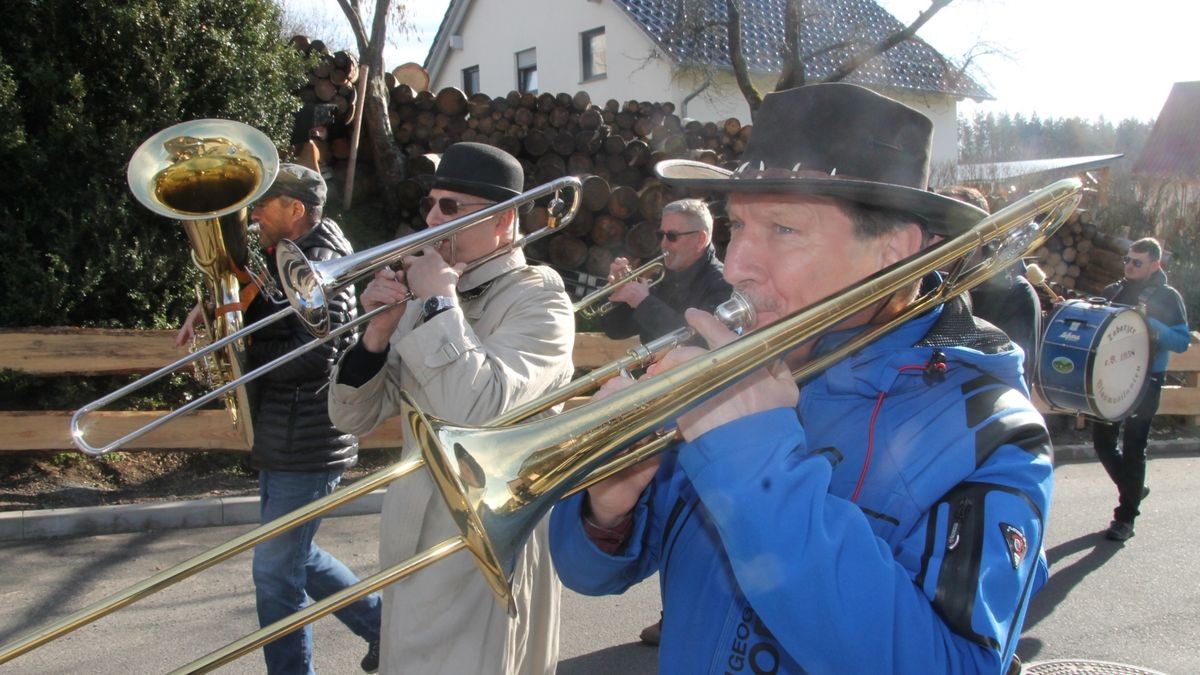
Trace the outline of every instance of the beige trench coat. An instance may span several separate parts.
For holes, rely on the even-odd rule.
[[[427,413],[455,423],[479,424],[570,380],[573,372],[574,313],[560,277],[550,268],[526,266],[523,253],[518,249],[465,274],[458,286],[466,290],[492,280],[491,286],[478,298],[463,301],[461,311],[447,311],[418,326],[420,307],[411,304],[393,336],[386,367],[359,389],[338,383],[336,370],[330,390],[330,413],[334,424],[345,432],[364,434],[399,411],[399,395],[402,389]],[[549,555],[547,525],[544,519],[522,550],[512,576],[518,618],[510,619],[487,585],[469,553],[459,552],[383,590],[382,673],[503,674],[507,675],[553,673],[557,667],[560,585]],[[441,497],[426,472],[421,471],[392,484],[385,497],[381,518],[380,565],[385,569],[458,532]],[[418,452],[406,443],[404,458]]]

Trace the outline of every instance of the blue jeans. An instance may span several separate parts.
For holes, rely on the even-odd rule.
[[[341,562],[316,545],[314,537],[321,519],[315,519],[260,544],[254,550],[252,570],[256,591],[257,610],[260,626],[265,627],[305,607],[310,597],[318,601],[357,582],[357,577]],[[342,471],[302,472],[263,470],[260,474],[260,504],[261,522],[266,523],[331,493],[340,480]],[[272,674],[313,673],[311,624],[265,645],[263,649],[268,671]],[[378,640],[381,620],[381,601],[377,592],[336,612],[335,616],[355,634],[370,642]]]

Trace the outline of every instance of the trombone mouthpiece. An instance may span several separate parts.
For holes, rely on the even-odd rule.
[[[720,304],[714,311],[714,316],[734,332],[740,335],[754,325],[756,318],[756,311],[753,305],[740,291],[734,290],[730,299]]]

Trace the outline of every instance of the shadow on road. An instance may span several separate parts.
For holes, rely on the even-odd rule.
[[[1120,543],[1107,540],[1101,531],[1083,535],[1047,550],[1047,557],[1051,572],[1048,582],[1031,601],[1023,627],[1027,631],[1052,613],[1056,607],[1065,601],[1072,590],[1091,573],[1099,569],[1122,548]],[[1042,644],[1040,640],[1022,638],[1017,651],[1022,659],[1028,661],[1040,652]],[[1060,567],[1058,563],[1067,557],[1086,550],[1086,554],[1068,565]]]
[[[558,675],[604,675],[609,673],[624,675],[652,675],[657,673],[658,650],[644,645],[639,642],[611,647],[559,662],[557,670]]]

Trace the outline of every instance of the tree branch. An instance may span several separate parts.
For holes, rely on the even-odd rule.
[[[365,55],[369,46],[368,37],[363,23],[361,17],[358,0],[338,0],[338,3],[347,19],[355,38],[360,56]]]
[[[921,27],[942,9],[949,5],[954,0],[933,0],[929,8],[924,11],[908,26],[891,34],[882,40],[852,57],[827,78],[824,82],[834,82],[841,81],[873,58],[884,53],[898,44],[913,37]]]
[[[804,18],[802,12],[801,0],[788,0],[785,12],[785,37],[782,58],[782,67],[780,76],[775,87],[776,92],[805,85],[806,81],[804,59],[801,54],[801,37],[803,29]]]
[[[727,29],[730,60],[738,86],[749,106],[752,118],[757,111],[762,101],[761,95],[755,87],[748,73],[748,69],[742,47],[741,32],[741,18],[738,0],[725,0],[727,15]]]

